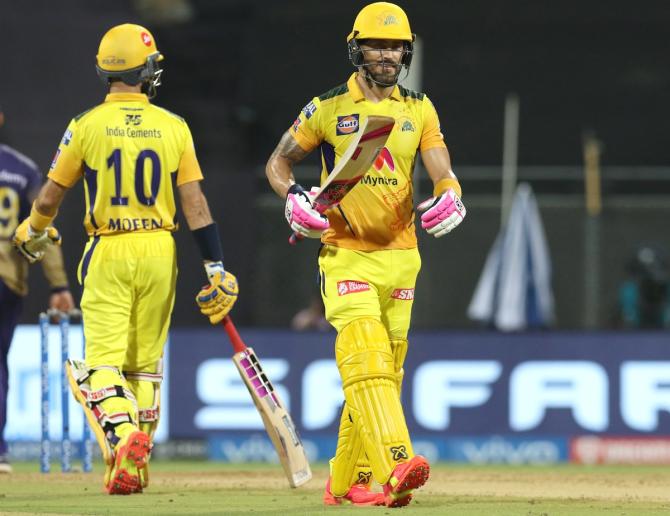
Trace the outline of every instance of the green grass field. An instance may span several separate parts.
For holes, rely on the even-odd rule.
[[[546,467],[438,465],[432,468],[430,481],[416,493],[414,503],[402,509],[337,507],[323,507],[321,497],[327,473],[326,465],[318,465],[314,468],[315,478],[303,488],[290,489],[279,466],[263,465],[236,465],[201,462],[166,462],[154,461],[151,471],[151,486],[141,495],[111,497],[103,493],[101,485],[101,465],[91,474],[40,474],[36,463],[16,463],[13,474],[0,476],[0,514],[64,514],[145,515],[150,514],[311,515],[353,511],[357,514],[385,514],[456,515],[515,515],[536,516],[613,514],[618,515],[670,514],[670,469],[658,467],[585,467],[566,465]]]

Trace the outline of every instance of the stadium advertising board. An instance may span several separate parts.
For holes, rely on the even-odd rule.
[[[478,463],[541,463],[568,460],[586,463],[613,462],[670,462],[670,350],[665,333],[547,333],[507,335],[477,332],[414,332],[411,336],[402,394],[407,421],[417,450],[430,458]],[[226,460],[271,460],[274,455],[260,418],[230,358],[231,350],[221,329],[173,329],[162,406],[161,439],[207,439],[211,457]],[[332,356],[334,333],[297,333],[281,331],[241,329],[242,338],[258,353],[266,372],[293,415],[311,459],[325,460],[333,453],[342,398],[339,376]],[[19,327],[10,357],[10,415],[6,434],[9,441],[37,441],[39,437],[39,359],[37,327]],[[52,404],[53,438],[58,439],[58,401]],[[71,426],[77,436],[79,411],[72,406]],[[51,390],[58,392],[57,377],[54,373]]]

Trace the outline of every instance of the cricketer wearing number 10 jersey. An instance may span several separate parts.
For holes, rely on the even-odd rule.
[[[184,119],[150,103],[160,81],[162,57],[149,30],[138,25],[124,24],[112,28],[102,37],[97,57],[97,72],[109,91],[103,103],[75,117],[67,127],[52,162],[47,181],[38,194],[28,218],[17,227],[12,240],[18,251],[31,262],[41,259],[50,242],[61,243],[58,231],[51,225],[64,198],[65,192],[82,178],[85,186],[85,227],[89,237],[77,273],[84,290],[81,301],[85,339],[85,361],[68,360],[66,366],[71,389],[84,410],[99,443],[106,465],[104,484],[108,494],[139,494],[148,484],[148,463],[160,412],[161,359],[174,303],[177,271],[176,248],[172,233],[178,228],[175,219],[175,193],[179,193],[183,215],[199,247],[210,284],[202,288],[195,300],[213,325],[219,323],[232,308],[238,293],[236,278],[224,269],[220,238],[199,183],[204,178],[196,157],[191,133]]]
[[[54,158],[48,177],[67,188],[72,186],[84,175],[87,209],[84,221],[85,228],[91,237],[129,232],[153,232],[161,230],[170,232],[176,230],[174,187],[192,181],[197,181],[203,178],[196,156],[192,137],[187,124],[182,118],[150,103],[146,95],[141,93],[109,93],[104,103],[75,117],[68,126]],[[99,190],[111,195],[98,196]]]

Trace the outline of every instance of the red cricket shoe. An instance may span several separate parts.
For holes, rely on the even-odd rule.
[[[109,494],[116,494],[125,495],[142,492],[142,485],[140,477],[140,470],[146,468],[152,445],[150,438],[147,434],[141,431],[136,431],[131,433],[121,440],[116,448],[115,460],[109,483],[107,484],[106,489]]]
[[[336,496],[332,494],[330,487],[331,480],[329,476],[326,486],[323,499],[325,505],[345,505],[368,506],[381,506],[385,505],[385,495],[381,493],[372,492],[367,484],[354,484],[344,496]]]
[[[394,469],[389,480],[383,487],[385,498],[385,505],[388,507],[401,507],[409,504],[412,498],[412,490],[416,489],[424,485],[429,477],[430,467],[427,461],[423,456],[417,455],[407,462],[398,464]]]

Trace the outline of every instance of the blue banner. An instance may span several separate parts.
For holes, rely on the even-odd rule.
[[[613,452],[626,447],[635,458],[670,434],[670,340],[667,333],[584,333],[578,332],[506,334],[478,332],[413,332],[411,336],[402,394],[405,416],[417,451],[432,459],[504,463],[565,461],[571,445],[574,461],[609,461]],[[211,457],[223,460],[265,460],[274,456],[261,419],[230,357],[234,354],[224,331],[218,328],[176,329],[171,332],[162,395],[159,440],[206,439]],[[323,461],[334,452],[343,394],[333,356],[335,334],[243,329],[239,331],[247,345],[254,348],[276,392],[289,409],[311,457]],[[5,436],[10,442],[39,440],[39,337],[36,325],[18,327],[9,357],[10,381],[8,421]],[[60,439],[59,370],[58,337],[51,338],[51,439]],[[70,400],[70,426],[76,441],[83,423],[77,404]],[[81,346],[80,330],[73,326],[71,356],[79,356]],[[595,436],[591,439],[573,441],[577,436]]]
[[[565,436],[585,434],[622,435],[661,435],[670,433],[670,343],[667,333],[532,333],[523,334],[416,332],[411,335],[402,395],[406,418],[412,434],[436,437],[469,436]],[[214,432],[263,430],[262,424],[230,358],[232,350],[223,331],[209,330],[176,330],[171,333],[170,436],[182,438],[204,437]],[[339,377],[333,358],[334,334],[260,330],[242,330],[241,334],[247,345],[254,348],[277,391],[289,408],[297,426],[302,433],[335,434],[342,398]]]

